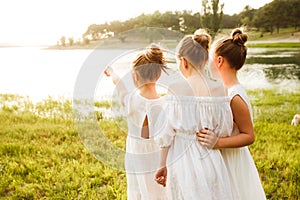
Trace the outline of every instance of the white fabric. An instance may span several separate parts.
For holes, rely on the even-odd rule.
[[[260,179],[258,172],[252,157],[248,148],[249,147],[243,147],[241,148],[230,148],[222,149],[221,152],[225,163],[227,167],[233,191],[234,199],[237,200],[262,200],[266,199],[266,198]],[[231,100],[235,95],[239,95],[247,104],[251,114],[252,119],[252,112],[250,103],[245,90],[242,85],[238,84],[228,89],[228,94]],[[234,132],[231,134],[238,134],[239,132],[238,128],[235,126]]]
[[[233,86],[228,89],[228,95],[230,98],[231,101],[233,97],[237,95],[239,95],[247,105],[248,108],[251,115],[251,119],[253,122],[252,112],[252,108],[246,92],[244,88],[241,84],[237,84]]]
[[[170,146],[167,162],[167,167],[168,171],[167,178],[167,189],[169,199],[174,199],[178,200],[185,199],[223,200],[232,199],[231,189],[229,179],[225,165],[219,150],[212,150],[204,147],[196,140],[196,131],[204,128],[208,128],[215,131],[219,135],[224,132],[231,132],[233,121],[228,97],[205,97],[183,96],[173,96],[166,96],[167,107],[166,111],[169,121],[169,126],[165,126],[166,131],[156,137],[158,144],[163,147]]]
[[[167,199],[166,194],[166,190],[154,180],[155,173],[159,167],[160,159],[160,147],[154,142],[154,136],[160,132],[164,126],[165,121],[157,121],[158,116],[164,113],[160,111],[163,111],[164,102],[163,98],[150,100],[143,97],[136,92],[131,93],[124,98],[125,107],[128,124],[128,134],[126,142],[126,148],[125,165],[127,181],[127,192],[128,200],[163,200]],[[150,138],[146,139],[141,137],[142,128],[146,115],[148,119],[149,134]]]

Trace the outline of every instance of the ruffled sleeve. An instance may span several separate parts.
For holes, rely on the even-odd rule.
[[[162,131],[154,137],[154,139],[157,145],[161,147],[162,148],[168,147],[171,146],[172,143],[174,139],[175,133],[170,124],[170,123],[167,122],[167,123]]]
[[[170,122],[171,122],[169,116],[170,112],[169,111],[169,105],[167,102],[163,102],[165,103],[161,110],[159,115],[156,120],[156,126],[159,127],[160,127],[156,134],[155,133],[154,139],[156,143],[156,144],[162,148],[167,147],[171,145],[174,139],[175,133],[172,126]]]

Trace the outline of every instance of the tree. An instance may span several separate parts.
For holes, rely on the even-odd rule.
[[[93,24],[91,25],[90,25],[84,35],[85,36],[89,36],[93,39],[91,40],[99,40],[101,33],[101,32],[103,29],[103,25]]]
[[[290,0],[292,1],[288,4],[289,8],[288,11],[289,9],[289,19],[288,19],[289,21],[291,26],[295,26],[294,27],[296,31],[297,29],[300,25],[300,1],[296,0]]]
[[[272,10],[270,5],[268,4],[263,7],[259,8],[257,12],[256,13],[255,17],[253,18],[253,22],[254,26],[260,29],[262,29],[262,32],[269,32],[272,34],[274,30],[273,26],[274,26],[272,19]]]
[[[178,30],[178,31],[180,30],[179,23],[179,18],[177,14],[178,13],[174,13],[170,11],[168,11],[164,13],[161,16],[161,24],[162,26],[160,27],[166,28],[170,30]]]
[[[118,38],[123,44],[125,42],[126,38],[126,36],[125,36],[120,33],[118,37]]]
[[[115,35],[119,35],[118,34],[127,30],[131,28],[133,28],[125,23],[129,23],[128,22],[114,21],[113,21],[107,26],[107,30],[111,32],[114,32]]]
[[[90,44],[90,40],[86,37],[83,36],[83,44],[86,45]]]
[[[288,21],[287,19],[289,14],[287,6],[288,6],[287,1],[278,0],[274,0],[268,5],[270,6],[270,10],[271,14],[270,16],[272,24],[272,25],[276,27],[277,33],[279,33],[279,29],[284,26],[285,26]]]
[[[201,18],[200,13],[198,13],[192,14],[192,11],[188,11],[184,10],[180,16],[180,29],[183,33],[188,34],[190,34],[194,32],[201,27]]]
[[[65,46],[66,44],[66,37],[64,36],[62,36],[60,40],[62,46]]]
[[[299,26],[300,17],[299,13],[299,7],[300,5],[299,0],[273,0],[273,1],[267,4],[255,11],[255,15],[253,18],[253,23],[255,27],[259,28],[263,28],[263,32],[268,32],[273,33],[275,28],[276,28],[278,34],[280,29],[280,28],[285,27],[292,26],[296,27]]]
[[[251,8],[250,6],[245,6],[245,7],[242,12],[238,14],[239,17],[242,24],[245,25],[249,26],[253,26],[253,21],[254,15],[256,10]]]
[[[238,15],[235,14],[231,16],[226,14],[224,14],[222,18],[221,25],[220,23],[220,28],[230,28],[230,29],[234,28],[238,26],[240,26],[241,23],[239,19]]]
[[[209,31],[213,39],[216,35],[217,34],[220,27],[221,20],[222,20],[224,4],[219,4],[219,0],[202,0],[202,6],[203,10],[202,23],[203,27],[206,27]]]
[[[74,43],[74,38],[73,37],[69,37],[68,40],[69,40],[69,44],[71,47]]]

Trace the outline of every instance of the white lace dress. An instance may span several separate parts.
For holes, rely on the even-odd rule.
[[[150,100],[143,97],[137,91],[125,96],[124,101],[128,124],[128,134],[126,142],[126,146],[125,165],[127,181],[127,192],[128,200],[163,200],[167,199],[166,194],[166,190],[154,180],[155,173],[159,167],[160,159],[160,147],[154,142],[154,136],[160,132],[165,125],[166,120],[158,121],[159,115],[164,113],[160,111],[165,109],[163,107],[165,104],[163,98]],[[149,134],[149,139],[141,138],[143,123],[147,115]]]
[[[226,167],[219,150],[212,150],[204,147],[196,140],[196,131],[206,127],[213,130],[218,134],[225,132],[231,132],[233,121],[228,97],[204,97],[182,96],[173,96],[166,96],[167,106],[166,111],[169,121],[169,125],[164,133],[156,137],[158,144],[162,147],[170,146],[167,161],[167,167],[168,171],[167,178],[167,190],[169,199],[182,200],[180,199],[189,200],[197,199],[210,200],[223,200],[232,199],[231,189]]]
[[[221,152],[224,160],[227,167],[233,191],[234,199],[237,200],[262,200],[266,199],[266,198],[260,179],[258,172],[252,157],[249,150],[247,146],[240,148],[230,148],[222,149]],[[238,84],[228,89],[228,94],[231,100],[234,96],[239,95],[247,104],[252,117],[252,111],[250,103],[245,90],[242,85]],[[238,134],[239,130],[235,127],[233,134]]]

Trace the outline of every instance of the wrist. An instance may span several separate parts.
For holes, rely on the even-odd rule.
[[[166,167],[166,163],[164,162],[163,161],[160,165],[160,168],[165,168]]]
[[[222,138],[218,138],[217,142],[216,143],[213,148],[214,149],[220,149],[221,148]]]

